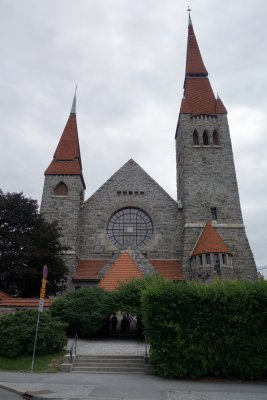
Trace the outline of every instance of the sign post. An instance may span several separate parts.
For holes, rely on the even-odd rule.
[[[40,292],[39,304],[38,309],[38,315],[37,320],[35,337],[34,344],[32,360],[31,368],[31,372],[33,372],[34,367],[34,363],[36,347],[38,332],[39,327],[40,313],[43,312],[44,302],[46,290],[46,286],[48,273],[48,267],[45,265],[43,268],[43,273],[42,284]]]

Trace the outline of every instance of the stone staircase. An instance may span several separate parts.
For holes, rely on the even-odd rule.
[[[89,373],[100,373],[141,374],[145,374],[145,361],[143,356],[119,355],[98,355],[91,356],[87,355],[77,355],[73,364],[72,368],[72,372],[76,373],[80,372]]]

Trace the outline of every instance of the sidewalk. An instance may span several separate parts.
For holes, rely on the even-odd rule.
[[[146,375],[136,375],[69,373],[41,374],[2,372],[0,376],[0,387],[10,389],[21,395],[27,391],[33,394],[35,399],[93,400],[206,400],[267,400],[267,384],[223,382],[191,381],[168,379]],[[124,354],[140,354],[144,349],[144,344],[125,339],[119,341],[113,339],[109,341],[85,341],[79,340],[78,349],[78,354],[106,354]]]

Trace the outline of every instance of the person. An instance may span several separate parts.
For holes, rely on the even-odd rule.
[[[130,330],[130,327],[132,318],[127,312],[126,317],[126,318],[128,322],[128,326],[126,331],[127,331],[128,334]]]
[[[129,330],[129,323],[126,317],[126,315],[123,315],[123,317],[121,321],[121,333],[124,334]]]
[[[115,314],[113,314],[111,318],[111,329],[112,333],[116,333],[117,322],[118,322],[117,318]]]

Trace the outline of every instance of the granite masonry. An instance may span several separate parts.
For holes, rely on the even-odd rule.
[[[57,220],[63,232],[62,243],[69,248],[63,256],[69,271],[67,285],[69,290],[80,287],[98,284],[108,271],[112,271],[112,267],[119,254],[126,251],[134,261],[144,276],[159,273],[173,280],[189,280],[210,281],[214,279],[257,279],[256,268],[243,223],[226,109],[219,97],[215,98],[209,80],[198,46],[190,16],[189,15],[188,37],[184,94],[181,104],[176,133],[177,179],[177,201],[170,197],[132,158],[116,172],[91,197],[84,201],[85,184],[83,179],[81,158],[76,119],[76,95],[75,95],[70,115],[51,163],[45,172],[45,180],[41,207],[41,211],[48,221]],[[114,279],[114,288],[119,282],[118,278]]]

